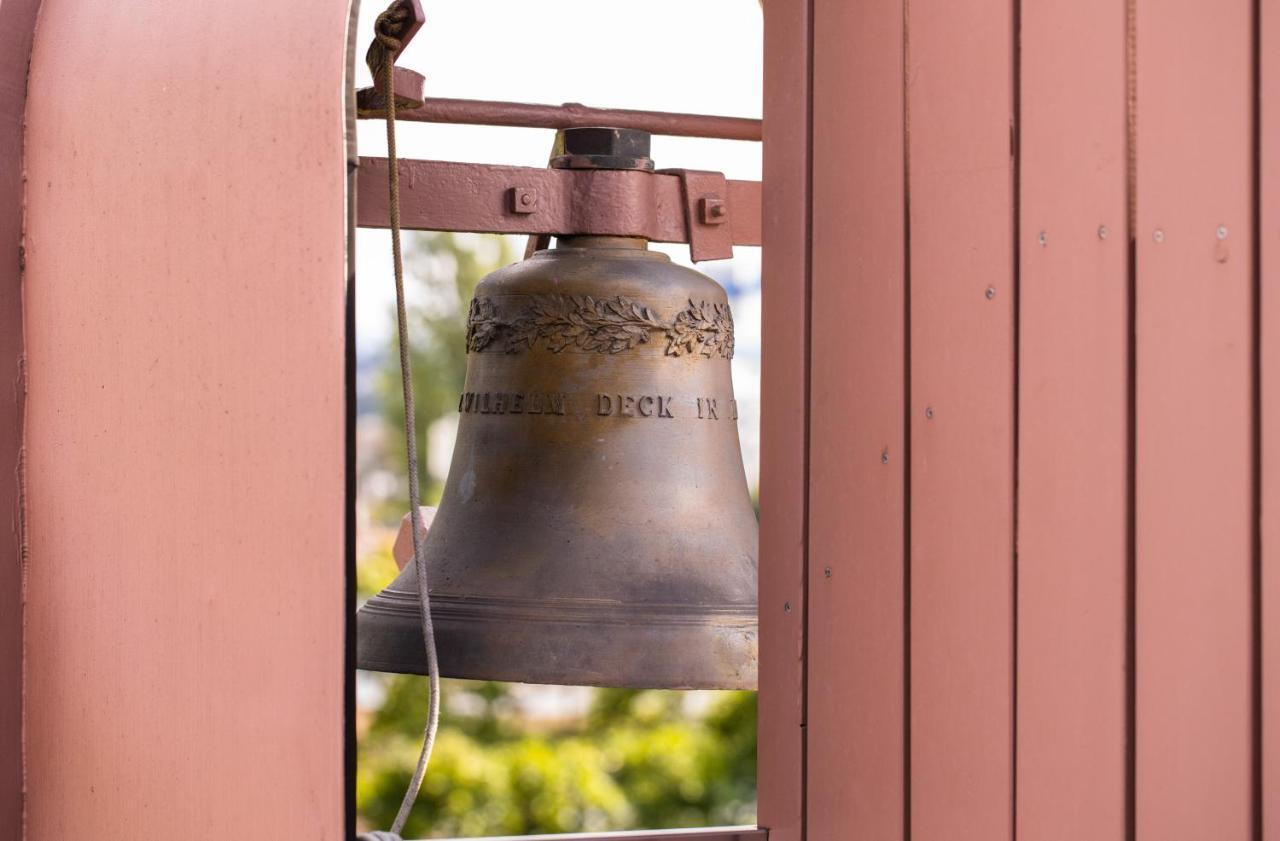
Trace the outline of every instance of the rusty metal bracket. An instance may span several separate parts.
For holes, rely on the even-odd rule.
[[[397,113],[404,108],[407,114],[421,107],[424,101],[425,77],[421,74],[411,70],[397,66],[393,66]],[[383,118],[386,112],[386,99],[380,83],[370,87],[361,88],[356,91],[357,118]]]
[[[684,207],[687,239],[690,245],[691,258],[694,262],[731,258],[734,241],[729,215],[727,183],[723,173],[681,169],[668,169],[659,173],[677,177],[680,181]]]
[[[376,39],[371,45],[367,57],[373,77],[373,86],[356,90],[357,118],[383,117],[386,111],[385,84],[385,75],[388,70],[393,73],[397,113],[400,109],[410,110],[422,107],[425,90],[425,77],[421,74],[406,68],[395,66],[394,62],[409,44],[425,22],[425,16],[419,0],[395,0],[390,8],[395,10],[397,3],[410,19],[400,37],[400,52],[391,56],[391,64],[375,66],[380,50]]]
[[[760,245],[761,236],[761,183],[727,180],[720,173],[549,169],[403,159],[399,161],[402,226],[406,229],[518,234],[634,236],[656,242],[691,243],[694,261],[731,257],[733,245]],[[368,228],[386,228],[388,219],[387,192],[388,165],[385,158],[361,157],[357,180],[357,225]]]

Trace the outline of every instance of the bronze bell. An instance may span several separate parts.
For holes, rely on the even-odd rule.
[[[641,239],[575,235],[483,279],[471,304],[467,331],[468,363],[457,438],[443,497],[425,543],[439,662],[443,676],[520,682],[655,688],[755,688],[757,677],[757,522],[744,476],[730,371],[734,328],[725,291],[708,276],[673,264]],[[358,615],[358,667],[421,674],[426,672],[414,567],[410,563],[394,582],[362,607]],[[564,155],[552,165],[651,169],[646,133],[604,129],[564,131]]]

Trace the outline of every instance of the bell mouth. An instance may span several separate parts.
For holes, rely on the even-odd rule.
[[[758,626],[755,605],[621,604],[609,600],[552,599],[545,600],[432,595],[431,608],[441,673],[444,677],[546,684],[675,689],[755,689],[757,684]],[[391,586],[363,606],[357,616],[357,668],[371,670],[425,675],[426,671],[417,595]]]

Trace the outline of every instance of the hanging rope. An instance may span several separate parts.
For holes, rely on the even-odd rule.
[[[414,566],[418,580],[423,638],[429,674],[429,707],[422,747],[415,770],[389,833],[375,833],[361,837],[382,840],[399,837],[416,801],[436,738],[440,709],[439,670],[429,600],[428,572],[423,551],[423,530],[416,444],[416,430],[400,232],[400,208],[395,126],[396,106],[394,83],[394,61],[403,47],[402,37],[412,21],[412,13],[407,3],[397,0],[375,20],[375,39],[365,58],[376,81],[381,76],[385,86],[387,147],[390,200],[390,225],[397,309],[398,341],[404,409],[404,421]]]

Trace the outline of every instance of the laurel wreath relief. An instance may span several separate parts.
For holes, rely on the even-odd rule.
[[[570,348],[585,352],[618,353],[649,342],[653,331],[663,330],[667,343],[664,353],[669,356],[698,355],[712,357],[732,358],[734,351],[733,322],[728,304],[693,300],[669,323],[658,318],[650,308],[623,296],[603,300],[586,295],[547,294],[527,296],[527,304],[515,315],[505,319],[499,316],[492,298],[474,297],[469,310],[466,339],[468,352],[479,352],[500,341],[505,352],[512,353],[543,343],[548,350],[558,353]]]

